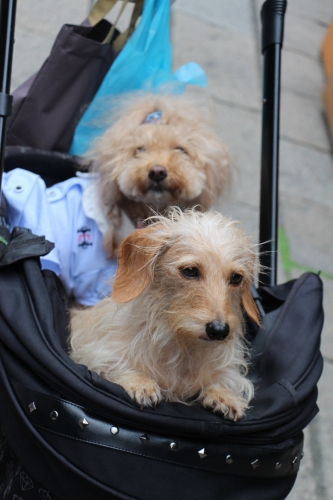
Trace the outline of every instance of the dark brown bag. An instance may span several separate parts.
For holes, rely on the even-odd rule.
[[[87,19],[81,26],[65,24],[61,29],[56,39],[49,56],[37,73],[33,75],[14,91],[14,101],[12,114],[8,121],[9,126],[7,138],[7,145],[15,145],[28,146],[50,151],[68,152],[72,141],[74,130],[86,107],[91,101],[120,50],[134,29],[136,21],[142,9],[142,0],[138,1],[135,6],[129,28],[122,35],[103,17],[116,5],[116,0],[98,0]],[[124,0],[122,11],[128,0]]]

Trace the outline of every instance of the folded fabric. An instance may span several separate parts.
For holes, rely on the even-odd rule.
[[[94,212],[90,209],[88,216],[82,205],[83,193],[88,186],[88,193],[95,179],[90,175],[75,177],[55,185],[47,189],[41,177],[28,171],[18,168],[4,174],[3,183],[3,193],[7,203],[7,221],[10,231],[15,226],[28,227],[34,234],[46,236],[49,241],[55,242],[55,248],[47,255],[41,258],[42,268],[54,271],[61,279],[69,296],[73,297],[77,302],[88,306],[93,305],[111,292],[112,280],[115,273],[117,264],[115,259],[107,259],[103,246],[103,233],[106,227],[106,223],[100,210],[95,208]]]

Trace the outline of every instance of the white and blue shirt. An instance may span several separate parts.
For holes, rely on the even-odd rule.
[[[55,243],[55,248],[47,255],[41,258],[42,268],[53,270],[61,279],[69,296],[73,297],[78,302],[84,305],[93,305],[106,296],[110,294],[112,282],[116,269],[116,259],[107,259],[106,253],[103,248],[103,237],[108,225],[104,212],[93,208],[96,198],[95,192],[97,184],[96,177],[92,174],[82,174],[48,188],[40,176],[22,169],[15,169],[4,174],[2,187],[7,206],[7,221],[10,231],[15,226],[28,227],[35,235],[43,235],[50,241]]]

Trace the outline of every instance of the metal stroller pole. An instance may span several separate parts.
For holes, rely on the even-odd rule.
[[[7,123],[7,117],[11,114],[12,100],[12,96],[9,95],[11,78],[12,59],[14,38],[14,31],[16,7],[16,0],[0,0],[0,86],[1,84],[0,91],[0,203],[1,201],[1,188],[4,158],[6,141]]]
[[[260,263],[267,269],[259,275],[260,284],[271,285],[276,285],[277,267],[277,240],[278,218],[278,177],[279,155],[279,119],[280,97],[280,74],[281,52],[283,38],[284,16],[287,4],[287,0],[266,0],[261,10],[262,32],[262,52],[264,57],[263,74],[263,98],[262,131],[261,176],[260,215],[260,223],[259,240],[262,254]]]

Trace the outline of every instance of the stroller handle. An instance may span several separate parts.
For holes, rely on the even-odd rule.
[[[262,7],[261,13],[262,31],[262,53],[264,53],[268,46],[274,44],[278,44],[282,46],[283,42],[284,22],[284,17],[286,10],[287,4],[287,0],[266,0]]]
[[[262,126],[261,173],[260,206],[260,217],[259,240],[261,252],[261,262],[263,270],[259,276],[260,284],[275,286],[277,279],[277,242],[278,220],[278,199],[279,133],[280,89],[280,78],[281,52],[283,40],[284,16],[287,4],[286,0],[266,0],[261,10],[262,32],[262,50],[264,58],[263,71],[263,93]]]

